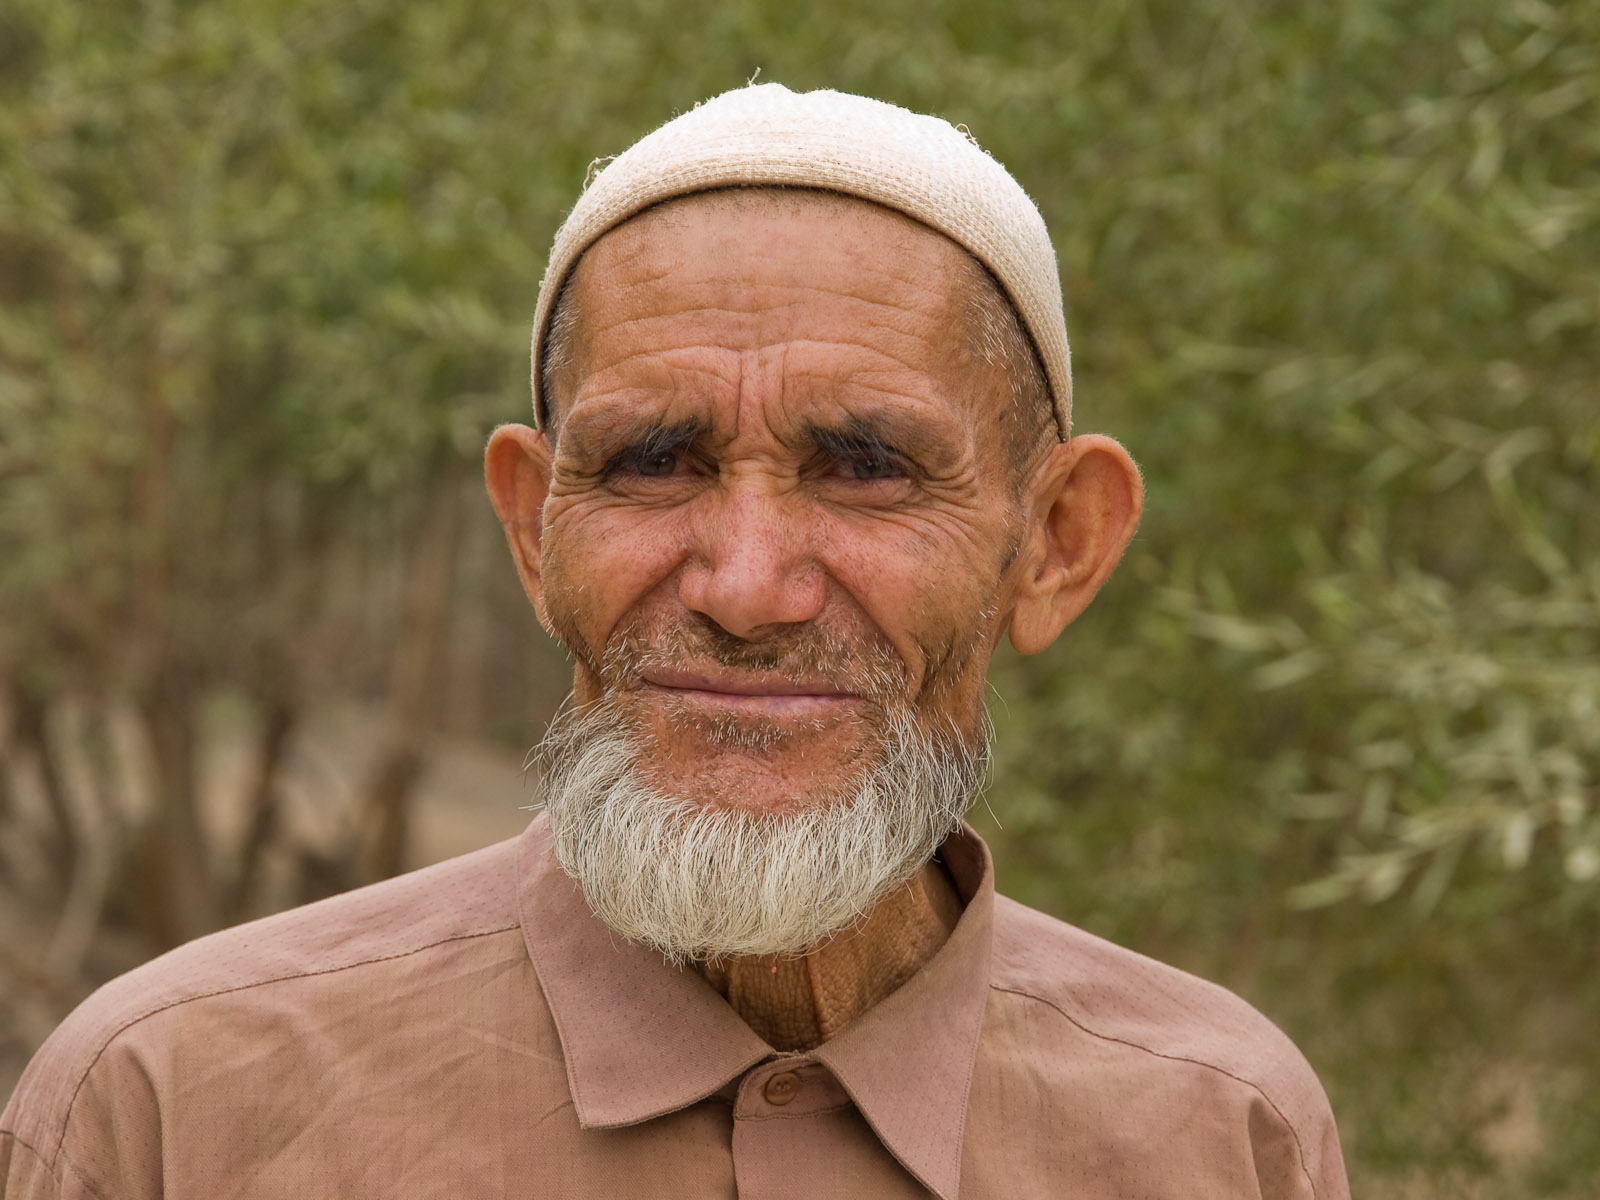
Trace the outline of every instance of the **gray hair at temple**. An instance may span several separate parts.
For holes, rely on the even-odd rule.
[[[583,252],[608,231],[651,207],[682,197],[721,189],[807,190],[863,199],[900,212],[949,237],[971,256],[971,275],[965,288],[964,323],[970,347],[981,360],[1004,371],[1022,445],[1053,418],[1060,439],[1070,433],[1072,392],[1069,350],[1055,256],[1042,216],[1020,185],[961,128],[880,101],[832,91],[794,93],[776,83],[737,89],[698,105],[648,135],[597,173],[557,233],[538,298],[531,342],[531,381],[535,424],[549,424],[551,383],[569,363],[578,315],[567,284]]]

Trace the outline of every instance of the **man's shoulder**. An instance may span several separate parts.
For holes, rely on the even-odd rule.
[[[75,1009],[35,1056],[7,1107],[0,1127],[24,1140],[61,1131],[83,1080],[111,1046],[134,1030],[174,1014],[196,1017],[233,1008],[248,1014],[250,1003],[271,988],[288,999],[298,983],[347,979],[350,988],[381,1001],[383,985],[359,969],[405,969],[430,951],[518,928],[515,867],[517,841],[513,839],[421,870],[205,936],[177,948],[107,983]]]
[[[446,943],[516,927],[515,839],[425,868],[196,939],[108,983],[85,1002],[67,1023],[117,1027],[131,1023],[162,1009],[202,999],[381,962],[400,960]]]
[[[1326,1096],[1312,1068],[1289,1038],[1251,1004],[1225,988],[1111,942],[1003,897],[997,897],[991,988],[1052,1013],[1068,1027],[1067,1035],[1096,1042],[1119,1066],[1150,1079],[1182,1075],[1190,1083],[1209,1077],[1213,1087],[1243,1097],[1254,1096],[1275,1111],[1301,1144],[1300,1155],[1311,1162],[1337,1151]]]
[[[995,988],[1027,995],[1048,1004],[1092,1036],[1108,1038],[1167,1057],[1205,1062],[1227,1069],[1281,1053],[1302,1059],[1286,1036],[1249,1003],[1227,989],[1001,896],[997,900],[992,980]]]

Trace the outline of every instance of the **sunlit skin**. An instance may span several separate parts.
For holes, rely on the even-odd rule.
[[[1000,370],[974,357],[961,333],[960,248],[913,220],[861,201],[713,193],[652,210],[607,233],[583,256],[574,283],[580,318],[574,360],[557,390],[554,436],[514,424],[495,431],[485,456],[489,490],[539,619],[575,652],[575,700],[590,705],[609,690],[647,735],[649,776],[672,794],[779,814],[833,792],[874,751],[885,711],[909,711],[922,728],[972,737],[980,722],[987,661],[1006,630],[1022,653],[1044,649],[1093,597],[1133,533],[1141,497],[1138,473],[1120,445],[1096,435],[1041,442],[1019,476],[1007,440],[1008,394]],[[602,678],[602,659],[625,644],[636,650],[636,678]]]

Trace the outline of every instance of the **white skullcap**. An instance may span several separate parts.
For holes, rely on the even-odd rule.
[[[882,101],[831,91],[795,93],[776,83],[739,88],[700,104],[655,130],[609,163],[592,180],[557,233],[538,297],[532,337],[532,381],[535,421],[541,413],[540,354],[552,309],[562,284],[586,248],[628,218],[665,199],[719,188],[768,185],[818,188],[871,201],[901,212],[949,237],[989,268],[1013,303],[1033,341],[1046,372],[1061,437],[1070,430],[1071,390],[1070,359],[1056,259],[1042,216],[1019,183],[966,133],[937,117],[920,115]]]

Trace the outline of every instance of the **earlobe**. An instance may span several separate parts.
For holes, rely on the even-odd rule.
[[[1099,435],[1082,435],[1055,447],[1034,476],[1030,525],[1018,563],[1019,571],[1010,626],[1010,640],[1021,654],[1037,653],[1047,647],[1087,606],[1114,569],[1137,527],[1143,496],[1142,480],[1132,459],[1118,442]]]
[[[485,482],[493,507],[502,524],[515,563],[526,594],[545,625],[541,579],[542,513],[551,477],[551,457],[549,444],[543,433],[522,425],[508,424],[496,428],[485,450]]]

